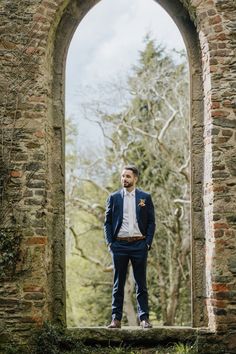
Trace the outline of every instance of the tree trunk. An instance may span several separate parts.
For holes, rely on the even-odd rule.
[[[160,294],[160,298],[161,308],[163,323],[166,324],[167,318],[167,304],[166,287],[166,282],[163,275],[162,266],[159,261],[157,261],[158,273],[159,284]]]
[[[177,209],[177,211],[175,215],[176,217],[175,235],[176,234],[175,242],[172,253],[170,271],[171,269],[170,278],[170,282],[169,302],[167,308],[167,318],[166,325],[170,325],[168,326],[174,325],[175,321],[176,312],[179,300],[180,289],[181,283],[181,268],[179,263],[179,259],[181,251],[181,234],[180,209]]]
[[[137,317],[136,313],[132,299],[132,295],[134,290],[134,282],[132,272],[130,265],[129,264],[128,269],[126,283],[125,289],[124,304],[124,313],[126,314],[128,322],[128,326],[136,326],[137,324]]]
[[[170,294],[169,301],[167,309],[167,317],[165,325],[170,325],[168,326],[174,325],[175,321],[176,312],[179,300],[179,292],[181,281],[181,272],[180,267],[179,267],[175,269],[175,274],[174,272],[175,277],[172,278],[172,283],[170,287]]]

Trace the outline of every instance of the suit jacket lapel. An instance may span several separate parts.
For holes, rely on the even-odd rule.
[[[123,219],[123,211],[124,193],[123,189],[121,189],[119,194],[119,198],[120,212],[120,216],[122,222]]]
[[[136,214],[137,218],[138,221],[139,215],[140,207],[138,206],[140,198],[140,194],[141,194],[139,189],[136,189],[135,192],[136,210]]]

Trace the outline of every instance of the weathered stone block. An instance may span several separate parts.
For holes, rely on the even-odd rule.
[[[236,275],[236,258],[232,258],[234,259],[230,259],[228,262],[228,268],[230,272]]]
[[[203,219],[204,221],[204,216],[202,211],[198,212],[193,212],[192,215],[192,221],[193,235],[194,239],[204,239],[205,237],[205,229]]]

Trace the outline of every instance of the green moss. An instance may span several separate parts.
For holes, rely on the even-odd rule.
[[[133,346],[127,345],[122,342],[117,343],[113,345],[109,345],[105,346],[101,345],[88,345],[83,342],[70,333],[64,328],[47,323],[45,323],[42,328],[39,329],[34,332],[31,342],[27,345],[22,345],[14,343],[14,340],[6,345],[2,352],[0,348],[0,353],[9,354],[24,354],[28,353],[33,354],[61,354],[59,353],[68,354],[197,354],[197,341],[194,345],[181,343],[153,346],[155,347],[149,347]]]
[[[95,345],[87,345],[83,342],[79,340],[63,328],[53,325],[49,323],[45,323],[43,327],[35,333],[32,343],[33,350],[31,354],[59,354],[57,353],[71,354],[119,354],[192,354],[196,353],[195,347],[185,344],[179,343],[172,346],[168,345],[166,346],[159,346],[151,348],[145,348],[128,346],[122,343],[119,343],[113,346],[111,345],[107,346]],[[14,354],[10,352],[8,354]]]
[[[180,0],[187,11],[188,12],[191,19],[194,23],[196,25],[197,25],[196,10],[196,8],[192,5],[190,0]]]
[[[5,276],[13,275],[14,274],[16,269],[16,265],[19,259],[20,255],[20,246],[22,237],[19,231],[20,230],[6,229],[0,231],[0,276],[1,278]]]

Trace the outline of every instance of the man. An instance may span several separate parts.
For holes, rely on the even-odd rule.
[[[123,310],[124,290],[128,265],[129,261],[131,261],[135,283],[138,314],[140,324],[142,328],[151,328],[152,326],[149,321],[148,298],[146,279],[147,253],[151,246],[155,230],[155,219],[153,203],[150,194],[136,188],[139,172],[135,166],[125,166],[121,175],[121,179],[122,189],[111,194],[108,198],[104,225],[105,239],[112,256],[114,273],[114,280],[112,296],[112,320],[108,328],[121,328],[121,322]]]

